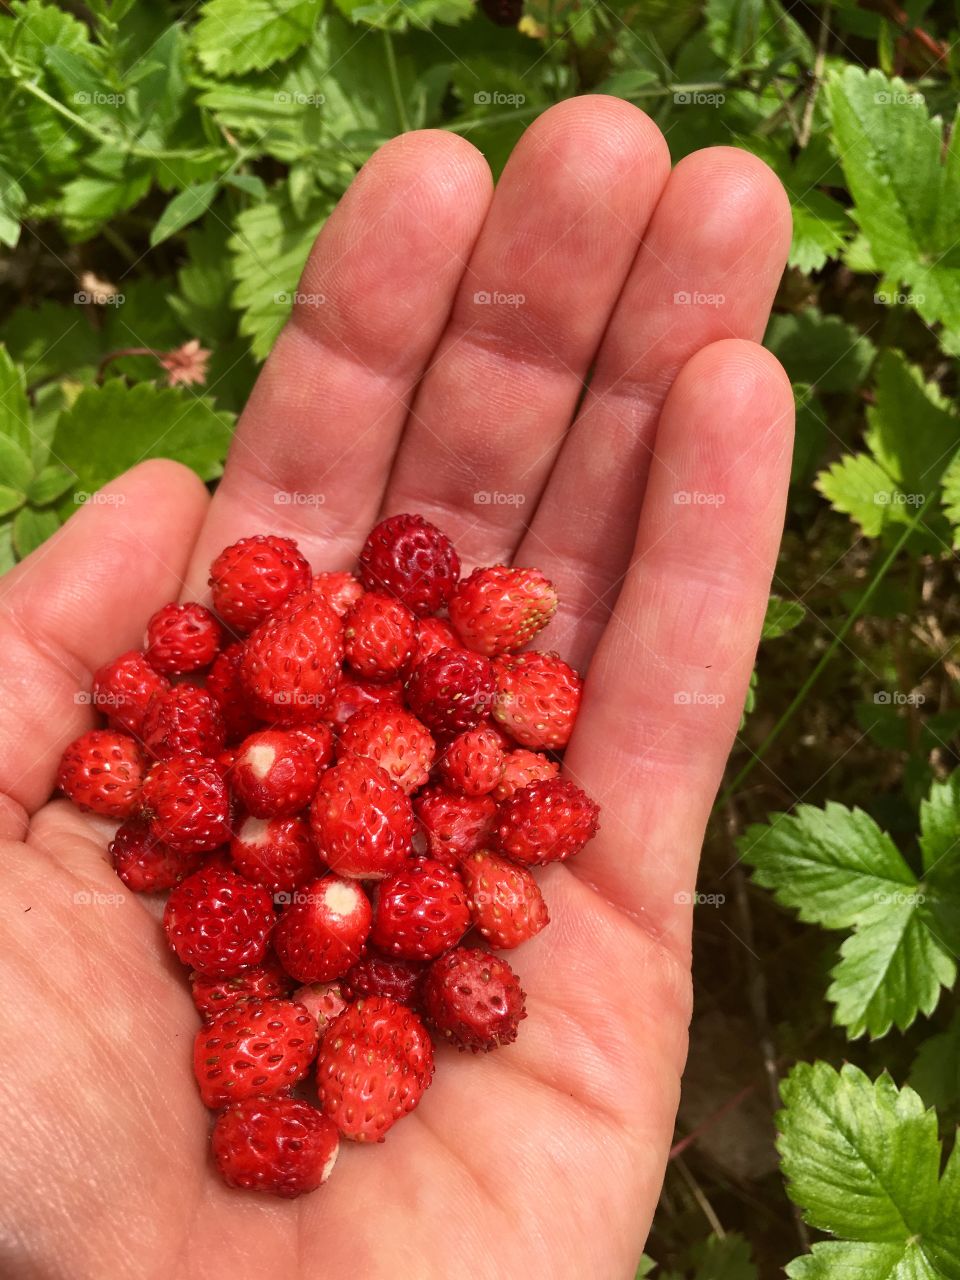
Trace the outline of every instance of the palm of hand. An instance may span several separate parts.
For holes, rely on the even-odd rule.
[[[739,716],[775,556],[789,459],[790,391],[779,368],[757,347],[790,234],[781,190],[763,166],[742,152],[703,151],[668,173],[662,138],[638,110],[598,97],[555,107],[526,134],[490,204],[489,178],[476,151],[448,134],[408,135],[378,152],[328,223],[307,267],[295,320],[280,337],[241,422],[224,481],[212,503],[193,475],[170,463],[138,467],[1,583],[5,704],[0,729],[0,822],[7,887],[2,899],[5,1076],[2,1192],[6,1275],[79,1277],[378,1276],[502,1278],[533,1274],[606,1280],[631,1276],[657,1199],[678,1098],[689,1006],[690,897],[703,828]],[[602,833],[578,859],[541,876],[553,923],[516,956],[530,1012],[515,1046],[474,1059],[439,1050],[437,1076],[419,1109],[375,1148],[348,1147],[324,1190],[288,1204],[233,1193],[220,1186],[205,1157],[207,1121],[189,1070],[196,1019],[183,977],[163,945],[155,905],[125,894],[104,857],[109,828],[48,797],[61,747],[90,723],[75,695],[99,663],[140,641],[146,617],[170,597],[201,596],[211,555],[238,536],[265,529],[296,535],[316,568],[346,567],[380,510],[420,510],[451,533],[467,563],[537,563],[556,581],[565,605],[538,647],[555,647],[590,674],[566,768],[602,804]],[[704,308],[672,302],[691,289],[722,299]],[[472,301],[479,293],[524,296],[517,306]],[[572,428],[578,394],[590,369],[591,387]]]

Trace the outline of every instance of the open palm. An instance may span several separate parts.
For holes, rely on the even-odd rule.
[[[632,1275],[659,1192],[675,1115],[688,1019],[691,900],[702,833],[742,707],[777,547],[790,455],[792,393],[778,364],[758,346],[790,236],[786,201],[770,171],[745,152],[714,148],[670,168],[665,140],[638,109],[598,96],[553,107],[522,138],[494,194],[482,156],[463,139],[432,131],[391,141],[365,167],[324,228],[305,271],[293,314],[255,387],[214,499],[185,468],[154,461],[129,472],[2,582],[0,760],[2,1054],[0,1164],[0,1272],[15,1279],[308,1277],[618,1280]],[[156,905],[122,891],[104,856],[110,828],[49,797],[61,748],[92,721],[76,690],[89,688],[91,669],[141,640],[146,617],[170,597],[203,598],[211,556],[237,537],[265,530],[296,536],[315,568],[347,568],[379,512],[420,511],[451,534],[465,563],[538,564],[559,586],[562,608],[540,642],[589,672],[584,700],[565,768],[602,805],[601,834],[575,862],[542,873],[552,925],[516,955],[530,1010],[516,1045],[474,1058],[439,1049],[437,1075],[420,1108],[373,1148],[347,1145],[326,1188],[291,1203],[226,1190],[207,1163],[207,1116],[191,1079],[190,1050],[197,1021],[182,973],[164,948]]]

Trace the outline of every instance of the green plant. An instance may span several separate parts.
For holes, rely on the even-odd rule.
[[[960,1115],[960,1021],[954,992],[960,935],[959,633],[954,548],[960,546],[960,420],[953,405],[960,338],[960,163],[954,123],[959,100],[956,9],[942,0],[782,6],[779,0],[530,0],[518,29],[497,29],[469,0],[204,0],[91,0],[84,6],[14,0],[0,16],[0,244],[0,570],[41,544],[92,491],[143,456],[176,456],[212,483],[220,473],[234,420],[288,312],[311,240],[361,164],[382,141],[406,129],[435,125],[469,137],[498,170],[526,124],[556,99],[587,91],[614,93],[645,108],[666,133],[674,159],[711,143],[745,147],[772,165],[787,189],[795,222],[790,262],[766,338],[795,385],[798,427],[784,549],[741,736],[707,843],[695,937],[700,1006],[677,1146],[642,1276],[746,1279],[788,1264],[790,1276],[959,1276],[960,1187],[953,1129]],[[777,1078],[785,1076],[780,1148],[792,1207],[765,1145]],[[858,1190],[856,1206],[834,1208],[824,1200],[831,1176]],[[696,1067],[728,1062],[696,1099]],[[852,1141],[842,1154],[830,1143],[842,1120]]]

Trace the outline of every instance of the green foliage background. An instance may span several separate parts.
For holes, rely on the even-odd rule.
[[[558,98],[601,90],[642,105],[665,131],[674,158],[716,142],[746,148],[770,163],[789,191],[796,232],[767,339],[796,386],[798,432],[785,545],[740,740],[708,840],[696,924],[698,1006],[688,1080],[661,1209],[639,1275],[735,1280],[778,1274],[812,1278],[960,1277],[960,1021],[955,992],[960,934],[960,716],[955,547],[960,543],[960,423],[952,401],[960,342],[960,150],[956,143],[958,9],[932,0],[794,0],[529,0],[518,28],[497,27],[469,0],[89,0],[85,3],[2,2],[0,16],[0,570],[42,542],[90,491],[144,456],[177,456],[210,482],[219,476],[235,417],[285,316],[312,238],[361,163],[384,140],[411,127],[438,126],[469,136],[498,170],[527,123]],[[212,353],[204,386],[169,387],[155,355],[195,339]]]

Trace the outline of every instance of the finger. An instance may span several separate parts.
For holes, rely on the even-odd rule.
[[[793,402],[790,384],[777,361],[757,344],[725,340],[703,349],[684,366],[664,406],[633,558],[613,616],[591,664],[582,711],[566,759],[567,770],[602,806],[602,831],[570,868],[611,901],[634,913],[676,945],[686,946],[690,919],[689,903],[704,827],[738,725],[762,623],[781,532],[791,457]]]
[[[427,131],[403,135],[386,144],[365,165],[322,229],[301,278],[292,315],[265,365],[238,426],[225,473],[200,542],[188,585],[198,595],[205,586],[208,564],[220,549],[241,536],[266,529],[296,536],[315,563],[334,568],[350,562],[377,513],[399,433],[406,418],[413,389],[443,329],[459,279],[489,203],[491,182],[488,165],[472,145],[450,133]]]
[[[660,409],[677,373],[699,348],[728,337],[761,340],[791,239],[789,205],[779,181],[764,163],[736,148],[714,148],[691,155],[678,164],[655,211],[635,265],[605,337],[591,385],[517,559],[542,567],[558,586],[563,606],[544,640],[579,664],[585,663],[611,612],[631,555]]]
[[[141,644],[146,620],[158,607],[179,595],[191,549],[209,503],[206,489],[192,471],[173,462],[151,461],[138,466],[95,495],[53,537],[0,580],[0,686],[6,691],[0,723],[0,820],[0,834],[17,838],[22,832],[25,815],[34,812],[52,790],[61,751],[71,739],[92,726],[93,716],[88,703],[76,700],[78,691],[89,690],[92,671],[115,655]]]
[[[421,386],[385,500],[386,510],[420,510],[450,532],[467,563],[508,559],[533,510],[562,436],[569,426],[589,368],[647,222],[669,172],[669,155],[660,131],[640,110],[620,100],[598,96],[572,99],[547,110],[527,131],[508,162],[457,296],[451,321]]]

